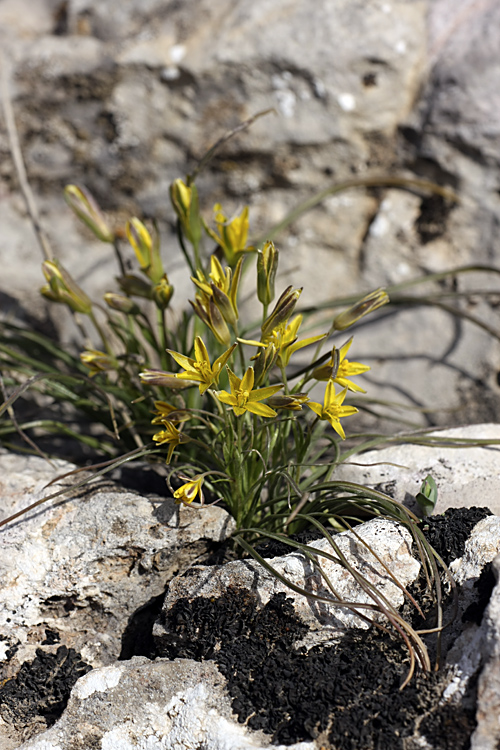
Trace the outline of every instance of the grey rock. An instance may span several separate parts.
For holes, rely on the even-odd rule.
[[[80,490],[69,499],[59,499],[37,509],[1,530],[0,569],[0,665],[3,679],[15,676],[23,663],[32,661],[50,630],[53,645],[41,646],[48,653],[54,653],[61,646],[74,649],[88,665],[98,667],[114,662],[126,645],[126,628],[133,625],[134,616],[161,595],[172,576],[190,565],[214,542],[223,540],[234,529],[234,523],[224,510],[215,507],[200,509],[177,506],[174,501],[156,496],[146,497],[127,491],[107,479]],[[46,488],[47,483],[73,469],[71,464],[57,460],[52,468],[43,459],[3,453],[0,458],[2,517],[10,515],[67,483],[75,483],[73,477]]]
[[[377,487],[399,501],[415,508],[414,497],[419,491],[423,480],[430,473],[438,485],[438,500],[434,513],[441,513],[448,507],[488,507],[495,515],[500,515],[500,494],[498,486],[498,458],[500,445],[460,446],[460,441],[475,440],[491,441],[500,440],[500,427],[495,424],[482,424],[428,433],[439,444],[432,448],[422,445],[401,444],[366,452],[352,459],[354,465],[344,464],[339,466],[336,472],[336,478]]]
[[[258,750],[269,746],[269,739],[259,733],[250,733],[234,721],[228,697],[224,690],[224,679],[212,663],[198,663],[190,660],[178,659],[171,662],[159,659],[153,663],[144,658],[134,657],[131,661],[119,663],[93,671],[80,679],[73,690],[69,704],[62,718],[49,730],[22,745],[18,750],[85,750],[96,743],[104,750],[173,750],[181,747],[186,750],[204,747],[214,750]],[[286,746],[293,750],[314,750],[315,744],[305,742]],[[274,746],[279,750],[284,750],[284,745]]]
[[[496,555],[493,561],[493,569],[497,580],[497,584],[494,589],[485,616],[485,632],[482,644],[482,655],[485,662],[485,666],[480,676],[478,684],[477,713],[478,725],[471,738],[471,750],[493,750],[498,746],[500,739],[500,729],[498,719],[500,708],[500,590],[498,582],[500,569],[500,556]]]
[[[299,551],[267,561],[277,573],[289,580],[294,585],[330,600],[318,602],[308,599],[292,590],[259,564],[251,560],[229,562],[221,566],[200,566],[191,568],[187,577],[180,575],[172,580],[164,604],[164,612],[168,612],[180,598],[219,597],[230,587],[255,591],[260,605],[264,606],[274,594],[283,592],[292,600],[296,615],[310,628],[303,644],[309,646],[334,639],[348,627],[369,627],[356,613],[356,604],[362,605],[358,612],[379,621],[380,615],[365,608],[375,601],[364,591],[345,567],[318,554],[318,562],[340,599],[354,604],[352,609],[340,607],[316,568]],[[392,573],[404,587],[416,579],[421,565],[410,555],[412,536],[405,528],[393,521],[376,519],[363,524],[354,532],[345,532],[334,536],[339,552],[332,548],[326,539],[309,543],[310,548],[338,557],[341,553],[353,569],[364,576],[395,608],[403,604],[403,593],[390,577]],[[155,639],[160,643],[165,630],[161,618],[155,624],[153,632]],[[369,547],[376,550],[379,560],[374,557]]]
[[[387,173],[428,178],[459,189],[461,204],[448,207],[426,197],[389,189],[370,196],[360,189],[332,197],[300,219],[280,237],[283,284],[304,285],[303,304],[402,281],[421,272],[443,271],[457,264],[496,262],[497,258],[499,128],[496,79],[499,46],[496,3],[438,0],[355,3],[341,0],[316,5],[313,13],[305,0],[293,4],[263,0],[252,3],[202,0],[174,4],[161,0],[123,4],[116,1],[71,0],[57,10],[50,0],[39,0],[35,13],[27,0],[4,0],[0,14],[0,39],[13,69],[12,93],[28,171],[57,254],[97,300],[107,290],[116,271],[111,255],[71,219],[59,193],[64,182],[84,182],[104,205],[112,222],[119,225],[129,212],[158,218],[176,290],[173,305],[182,308],[188,295],[182,261],[176,252],[167,185],[185,172],[222,133],[261,108],[274,107],[276,112],[225,145],[214,165],[198,181],[207,220],[213,203],[224,196],[229,215],[248,200],[256,234],[280,219],[301,200],[331,183],[348,177]],[[386,323],[358,332],[357,356],[378,362],[370,384],[370,395],[396,398],[408,406],[422,403],[438,410],[433,419],[440,424],[486,421],[498,413],[496,375],[500,361],[488,335],[467,324],[460,327],[442,310],[409,311],[388,337]],[[0,219],[4,233],[3,285],[7,291],[41,312],[42,303],[32,297],[41,280],[31,227],[18,197],[10,159],[3,158]],[[495,325],[499,316],[490,299],[468,299],[462,307]],[[477,285],[496,290],[496,280],[483,275],[457,278],[460,292]],[[0,152],[8,157],[6,137],[0,132]],[[419,425],[426,420],[412,413]]]

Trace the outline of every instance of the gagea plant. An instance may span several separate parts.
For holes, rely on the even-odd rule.
[[[341,601],[323,572],[319,557],[329,557],[348,570],[373,601],[369,608],[381,612],[405,641],[412,657],[411,675],[416,655],[424,669],[431,668],[427,652],[418,634],[381,595],[350,566],[335,543],[335,532],[347,530],[373,516],[392,517],[411,531],[429,587],[434,586],[437,617],[436,633],[442,629],[441,592],[437,564],[445,567],[419,530],[417,518],[398,502],[374,489],[334,479],[337,464],[355,452],[386,442],[409,441],[438,445],[440,439],[424,435],[365,436],[364,441],[342,452],[349,418],[358,411],[354,402],[364,390],[358,378],[371,368],[350,358],[356,347],[349,327],[390,300],[383,288],[344,304],[341,312],[331,316],[323,330],[316,330],[299,303],[302,289],[278,284],[279,253],[272,240],[284,222],[271,229],[267,240],[249,242],[249,207],[232,217],[217,203],[211,219],[202,217],[195,178],[228,135],[210,150],[192,175],[173,181],[169,194],[177,219],[177,235],[193,287],[188,299],[177,300],[165,259],[156,225],[132,216],[124,227],[113,228],[87,189],[69,184],[64,195],[71,209],[116,256],[118,272],[115,286],[98,302],[92,300],[63,265],[45,249],[43,296],[70,309],[85,344],[78,356],[67,351],[58,342],[13,322],[2,321],[0,341],[1,387],[5,400],[1,407],[0,437],[7,446],[10,435],[18,433],[32,450],[40,450],[28,433],[53,432],[79,440],[108,461],[93,467],[97,475],[134,457],[147,457],[168,464],[168,484],[176,501],[184,505],[222,503],[235,520],[240,547],[293,589],[294,583],[283,578],[260,555],[254,544],[262,536],[279,539],[301,550],[331,591],[326,600],[358,611],[358,604]],[[26,390],[39,391],[58,406],[83,416],[92,429],[84,430],[59,417],[18,420],[12,406]],[[311,198],[288,217],[289,222],[324,198],[343,189],[381,182],[367,179],[338,184]],[[332,554],[289,538],[306,527],[314,527],[329,543]],[[427,513],[432,511],[438,490],[429,476],[418,498]],[[447,190],[418,180],[386,178],[383,183],[434,190],[449,198]],[[489,326],[428,295],[420,299],[462,316],[498,337]],[[34,507],[66,491],[61,489],[0,523],[5,524]],[[419,298],[399,295],[399,303],[417,304]],[[496,269],[466,267],[449,272],[488,271]],[[391,291],[391,302],[409,282]],[[321,307],[338,308],[338,301]],[[405,589],[404,596],[419,608]],[[432,277],[440,281],[447,273]]]
[[[229,219],[218,203],[214,209],[215,228],[201,218],[196,185],[188,179],[174,181],[169,194],[178,220],[179,241],[191,272],[192,298],[182,303],[184,314],[170,312],[174,291],[165,268],[157,231],[134,216],[120,234],[128,239],[128,247],[113,233],[90,193],[72,184],[65,189],[66,201],[101,241],[114,245],[119,264],[118,289],[104,294],[105,316],[56,259],[42,263],[47,282],[41,293],[53,302],[64,304],[78,315],[88,317],[100,342],[79,355],[89,374],[102,389],[131,396],[125,405],[141,445],[150,440],[164,451],[174,495],[178,502],[204,501],[204,491],[212,502],[223,501],[239,528],[261,527],[267,530],[286,530],[297,514],[298,506],[328,492],[338,443],[345,438],[343,422],[358,410],[347,402],[349,392],[364,392],[355,379],[370,367],[347,358],[353,340],[342,333],[363,316],[389,301],[385,292],[378,289],[332,319],[329,330],[310,336],[302,336],[303,315],[294,313],[303,289],[290,286],[276,293],[279,252],[270,240],[257,249],[248,245],[249,223],[247,206],[240,214]],[[254,274],[255,297],[246,307],[248,317],[257,322],[241,323],[240,283],[244,273]],[[216,251],[207,256],[202,251],[203,239],[216,241]],[[152,414],[149,424],[144,424],[144,405]],[[310,395],[321,387],[321,400]]]

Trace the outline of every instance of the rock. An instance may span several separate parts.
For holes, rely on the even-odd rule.
[[[449,653],[448,668],[427,677],[418,676],[401,692],[391,677],[394,658],[400,658],[405,648],[392,640],[393,651],[380,650],[383,636],[359,629],[304,652],[305,609],[297,606],[297,598],[289,591],[268,594],[262,585],[252,597],[241,587],[257,580],[255,575],[234,574],[235,563],[226,564],[225,579],[221,568],[215,569],[212,581],[203,583],[196,568],[175,580],[157,636],[164,649],[192,651],[196,661],[185,658],[147,660],[139,656],[98,669],[80,678],[73,689],[66,711],[56,725],[21,746],[20,750],[84,749],[92,742],[107,747],[168,749],[180,746],[190,748],[258,750],[269,746],[297,750],[318,750],[322,747],[348,748],[360,737],[359,747],[372,748],[376,737],[388,747],[403,748],[402,741],[411,741],[410,746],[440,750],[452,744],[458,750],[467,747],[468,738],[474,727],[474,680],[480,666],[486,631],[484,625],[466,624]],[[488,517],[476,525],[464,548],[464,554],[451,565],[457,581],[470,583],[500,546],[499,518]],[[374,538],[374,523],[384,528],[385,521],[373,521],[357,529],[364,538]],[[296,553],[271,560],[276,568],[299,558]],[[292,691],[284,693],[280,681],[290,668]],[[315,741],[293,741],[293,735],[305,731]],[[166,623],[176,604],[181,604],[176,619]],[[493,602],[483,622],[491,618]],[[340,694],[330,689],[339,684]],[[247,706],[253,700],[254,710]]]
[[[386,188],[368,192],[358,189],[333,196],[292,224],[276,241],[282,250],[282,282],[304,285],[303,305],[410,279],[420,273],[448,270],[456,265],[492,263],[496,255],[499,131],[496,82],[499,44],[496,4],[446,0],[396,0],[390,3],[355,4],[339,0],[310,9],[309,3],[259,0],[254,3],[200,0],[166,7],[159,1],[127,3],[71,0],[59,6],[40,0],[35,13],[25,1],[4,0],[0,14],[0,39],[12,66],[12,94],[28,172],[57,255],[97,300],[108,288],[116,271],[112,256],[71,218],[60,194],[64,182],[83,182],[94,192],[115,225],[131,213],[158,219],[176,293],[172,304],[182,308],[192,292],[176,246],[167,188],[173,179],[184,174],[222,134],[259,109],[274,107],[275,112],[227,143],[198,182],[207,221],[216,200],[223,199],[229,216],[248,200],[255,234],[259,234],[313,193],[346,178],[387,174],[430,179],[459,191],[461,201],[454,205],[437,196]],[[371,395],[434,408],[433,423],[485,421],[498,413],[498,355],[487,334],[439,309],[407,310],[388,336],[385,321],[357,334],[357,355],[378,363],[370,383]],[[2,159],[0,220],[4,233],[4,287],[40,313],[43,304],[32,295],[42,281],[32,231],[17,190],[5,136],[0,134]],[[465,297],[461,308],[499,327],[495,298]],[[457,290],[498,289],[495,275],[457,276]],[[74,331],[64,328],[65,339],[71,340]],[[412,413],[419,425],[426,419]]]
[[[436,441],[436,447],[409,444],[391,445],[380,450],[369,451],[351,459],[356,465],[342,464],[336,471],[336,479],[374,486],[397,500],[415,508],[414,496],[419,492],[423,480],[429,474],[433,475],[438,488],[438,500],[434,513],[438,514],[451,507],[487,506],[495,514],[500,515],[500,494],[498,490],[498,446],[494,444],[475,447],[460,447],[460,441],[475,440],[493,441],[500,440],[500,427],[495,424],[482,424],[428,433],[432,440]]]
[[[84,664],[95,668],[114,662],[120,655],[125,658],[134,650],[137,633],[154,616],[169,581],[176,572],[184,570],[212,545],[225,539],[235,525],[225,511],[216,507],[200,510],[175,505],[174,501],[156,496],[146,497],[124,490],[109,480],[102,479],[68,498],[59,498],[33,511],[1,530],[0,566],[2,583],[0,595],[0,659],[3,680],[16,676],[21,666],[39,657],[39,650],[54,655],[61,647],[78,656]],[[2,517],[9,515],[63,486],[77,481],[72,477],[46,489],[47,483],[73,469],[73,465],[58,460],[53,467],[42,459],[3,453],[0,458]]]
[[[265,606],[274,595],[283,592],[293,603],[295,613],[309,630],[305,642],[310,647],[313,643],[330,641],[347,627],[367,628],[368,624],[351,610],[323,601],[315,602],[292,590],[254,560],[233,561],[220,566],[191,568],[186,577],[179,576],[171,580],[162,615],[155,625],[153,633],[160,653],[164,635],[169,636],[163,623],[169,612],[180,600],[201,597],[211,599],[219,597],[229,588],[255,592],[260,605]],[[360,540],[351,531],[335,536],[338,551],[333,549],[326,540],[310,542],[308,546],[335,557],[342,554],[350,565],[362,575],[396,608],[404,603],[403,594],[390,577],[389,572],[397,576],[402,585],[406,586],[418,576],[420,565],[410,554],[412,538],[410,533],[396,522],[376,519],[362,525],[356,532]],[[332,594],[316,568],[298,551],[267,561],[280,575],[285,577],[294,585],[332,601]],[[355,581],[345,567],[320,555],[318,561],[339,599],[363,605],[373,605],[373,600]],[[375,559],[367,546],[377,550],[380,561]],[[370,611],[360,610],[361,614],[372,615]]]
[[[212,663],[197,663],[190,660],[178,659],[172,662],[160,659],[152,663],[143,657],[135,657],[129,661],[94,670],[78,681],[62,719],[44,734],[21,745],[20,750],[85,750],[97,743],[105,750],[166,750],[180,747],[190,750],[203,747],[219,750],[259,750],[264,746],[261,737],[249,737],[247,731],[232,719],[229,699],[224,689],[224,679]],[[288,746],[291,750],[314,750],[313,744],[304,742]],[[284,746],[278,746],[277,750],[284,750]]]
[[[471,750],[493,750],[500,744],[500,729],[498,719],[500,707],[500,590],[498,582],[499,576],[500,558],[497,554],[493,561],[493,569],[497,582],[492,594],[485,616],[485,632],[482,644],[482,656],[485,662],[485,666],[480,676],[478,684],[477,715],[478,725],[471,738]]]

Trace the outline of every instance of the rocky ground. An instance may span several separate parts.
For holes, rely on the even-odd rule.
[[[490,461],[497,448],[426,448],[422,457],[430,465],[439,456],[451,471],[438,485],[448,492],[441,509],[447,511],[422,523],[422,530],[451,571],[457,590],[456,610],[444,577],[446,627],[441,644],[441,670],[426,674],[418,667],[408,686],[400,690],[411,665],[403,641],[368,626],[360,616],[368,611],[335,605],[318,572],[301,554],[273,541],[259,550],[271,566],[295,585],[329,600],[307,600],[252,560],[222,562],[215,553],[234,528],[224,509],[176,506],[169,497],[130,491],[106,479],[30,513],[2,530],[0,617],[0,749],[5,750],[83,750],[90,747],[168,749],[176,747],[254,750],[272,745],[315,750],[322,748],[408,748],[493,750],[500,738],[497,725],[499,628],[497,575],[500,534],[496,470]],[[425,580],[410,533],[390,520],[376,519],[336,538],[345,559],[418,629],[434,627],[434,612],[425,591]],[[39,458],[2,453],[2,516],[27,506],[45,492],[46,483],[72,467],[62,461],[52,468]],[[417,492],[421,479],[412,466],[392,466],[392,447],[365,456],[396,496],[409,498]],[[365,606],[372,601],[345,569],[322,557],[322,567],[340,598]],[[477,473],[483,477],[482,508],[464,508],[460,488]],[[498,427],[484,425],[437,434],[445,443],[474,436],[480,431],[491,440],[500,437]],[[426,620],[422,620],[394,583],[393,576],[421,603]],[[424,636],[432,661],[437,657],[435,635]],[[308,541],[318,553],[332,551],[324,539]],[[381,488],[373,475],[367,484]]]
[[[96,298],[109,288],[116,270],[109,252],[74,222],[60,195],[66,182],[82,183],[92,190],[116,225],[131,213],[159,221],[170,275],[176,288],[174,306],[183,307],[191,290],[177,249],[167,191],[171,180],[186,173],[218,138],[248,116],[270,107],[275,111],[226,144],[198,182],[206,220],[216,200],[222,200],[229,214],[249,202],[254,235],[260,235],[300,202],[336,181],[384,175],[428,179],[457,192],[458,204],[425,192],[384,187],[352,190],[330,197],[275,238],[282,251],[281,283],[304,285],[304,305],[469,264],[495,265],[498,257],[499,187],[498,3],[493,0],[409,0],[318,3],[312,13],[308,2],[207,0],[129,2],[84,0],[3,0],[0,9],[0,37],[27,171],[55,252]],[[409,307],[388,321],[385,315],[356,334],[356,357],[374,365],[369,384],[373,394],[412,406],[426,405],[438,411],[411,417],[419,423],[450,424],[490,421],[498,416],[499,349],[486,332],[441,310]],[[39,255],[19,192],[5,133],[0,130],[0,206],[3,309],[16,310],[19,299],[42,314],[35,290],[40,284]],[[439,292],[460,291],[462,310],[498,327],[498,280],[494,271],[442,282]],[[473,289],[491,292],[490,296],[468,293]]]
[[[409,668],[407,653],[398,641],[362,629],[359,617],[330,605],[315,609],[252,563],[222,562],[216,554],[234,527],[223,509],[179,508],[169,497],[105,480],[0,530],[0,750],[169,749],[258,750],[271,744],[296,750],[402,748],[494,750],[498,745],[500,623],[497,555],[500,551],[497,449],[455,447],[455,437],[497,439],[500,383],[498,262],[500,111],[498,80],[500,7],[494,0],[338,0],[312,5],[306,0],[131,0],[2,0],[0,7],[0,61],[14,111],[30,184],[55,253],[96,300],[110,289],[116,270],[108,250],[77,224],[62,200],[63,185],[73,181],[90,188],[116,227],[132,214],[158,221],[169,275],[175,286],[174,310],[182,309],[192,291],[177,245],[167,191],[172,180],[191,171],[209,146],[244,119],[267,107],[275,110],[224,145],[198,182],[205,219],[210,222],[213,203],[221,200],[229,215],[249,203],[254,237],[261,236],[303,200],[335,183],[355,179],[374,179],[376,186],[341,191],[293,222],[275,240],[281,251],[280,285],[304,286],[303,307],[471,264],[477,271],[420,288],[443,294],[442,303],[457,305],[469,319],[408,301],[357,328],[352,354],[373,366],[366,379],[371,394],[418,410],[400,412],[416,426],[479,424],[454,433],[435,449],[406,444],[363,456],[364,466],[343,466],[342,478],[367,483],[408,504],[429,472],[440,487],[437,511],[485,506],[493,513],[439,517],[425,529],[449,565],[459,590],[459,613],[445,633],[442,671],[416,677],[404,691],[398,691]],[[0,118],[0,299],[2,314],[59,331],[70,347],[76,337],[61,308],[48,312],[36,291],[42,282],[40,255],[20,192],[4,125]],[[2,452],[0,459],[2,517],[42,496],[47,483],[72,467]],[[419,591],[419,568],[405,532],[378,520],[362,527],[371,544],[381,538],[380,559]],[[404,606],[400,592],[348,533],[342,542],[396,606]],[[301,585],[318,585],[304,559],[281,550],[272,562]],[[400,189],[386,182],[398,177],[431,181],[457,194],[458,202],[421,189]],[[341,574],[338,582],[357,602],[361,592]],[[470,316],[478,316],[491,331],[471,324]],[[364,428],[381,423],[365,416]]]

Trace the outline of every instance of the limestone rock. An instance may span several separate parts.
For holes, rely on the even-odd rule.
[[[482,644],[483,658],[486,662],[478,683],[477,716],[478,725],[471,738],[471,750],[493,750],[498,747],[500,740],[500,728],[498,720],[500,709],[500,588],[498,583],[500,568],[500,557],[496,556],[493,562],[493,569],[497,580],[497,584],[494,589],[485,616],[485,632]]]
[[[438,488],[438,501],[434,513],[438,514],[450,507],[488,507],[495,515],[500,515],[500,494],[498,486],[498,458],[500,445],[460,447],[460,441],[475,440],[500,440],[500,427],[495,424],[481,424],[429,433],[438,444],[434,447],[406,444],[394,445],[378,450],[366,452],[352,460],[362,465],[340,465],[336,472],[336,478],[377,487],[397,500],[415,507],[413,498],[419,491],[423,480],[429,474],[433,475]]]
[[[39,648],[52,655],[61,647],[74,650],[87,665],[98,667],[113,662],[130,647],[126,638],[133,638],[136,617],[147,619],[149,610],[174,574],[187,567],[214,542],[222,541],[235,525],[224,510],[214,507],[201,510],[175,505],[174,501],[156,496],[146,497],[127,491],[107,479],[79,491],[69,499],[59,498],[1,529],[0,562],[0,663],[3,679],[15,676],[21,665],[34,659]],[[0,458],[2,517],[9,515],[69,482],[75,482],[74,476],[46,489],[47,482],[75,468],[59,460],[53,468],[40,458],[1,453]]]
[[[97,743],[105,750],[172,750],[179,747],[189,750],[205,747],[211,750],[258,750],[269,745],[269,740],[259,735],[250,737],[245,729],[235,722],[231,714],[230,702],[224,690],[224,680],[212,662],[202,663],[179,659],[172,662],[160,659],[152,663],[145,658],[135,657],[128,662],[115,664],[93,671],[78,681],[63,717],[44,734],[21,745],[21,750],[85,750]],[[304,742],[288,746],[289,750],[314,750],[313,743]],[[283,746],[273,746],[280,750],[284,750]]]
[[[228,562],[221,566],[201,566],[190,569],[188,577],[178,576],[171,582],[164,606],[164,612],[168,612],[180,599],[199,597],[219,597],[229,588],[255,591],[259,602],[263,606],[277,593],[282,592],[292,599],[296,615],[308,626],[309,632],[304,641],[309,644],[328,641],[348,627],[368,627],[367,623],[350,610],[327,602],[308,600],[303,595],[293,591],[254,560]],[[403,604],[403,594],[382,565],[382,562],[404,587],[417,577],[421,565],[411,555],[411,535],[405,528],[393,521],[375,519],[364,524],[355,531],[359,539],[350,531],[335,536],[335,542],[349,564],[366,578],[395,608]],[[282,557],[276,557],[267,562],[294,585],[331,600],[332,594],[316,568],[299,552],[293,552]],[[372,605],[374,600],[363,590],[345,567],[318,554],[318,562],[340,599],[363,605]],[[337,553],[326,540],[310,542],[310,547],[337,557]],[[161,617],[155,625],[153,633],[157,644],[161,644],[164,628]],[[377,615],[360,607],[359,612],[379,619]],[[368,547],[376,550],[381,562],[376,560]]]

